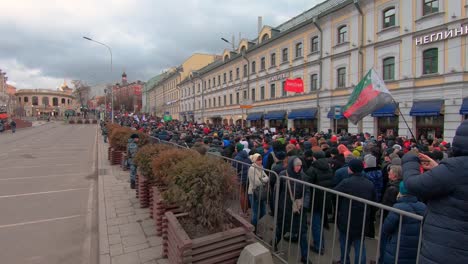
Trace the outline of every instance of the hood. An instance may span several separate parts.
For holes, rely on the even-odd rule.
[[[295,156],[291,156],[288,161],[287,172],[289,176],[289,177],[298,179],[302,178],[301,177],[302,168],[298,173],[294,172],[294,161],[295,159],[299,159],[299,157]]]
[[[321,170],[325,171],[330,169],[329,163],[327,158],[322,158],[313,162],[312,165],[313,167],[318,169]]]
[[[468,156],[468,120],[466,120],[460,124],[456,131],[455,136],[453,140],[452,147],[454,156]]]
[[[237,155],[243,159],[247,159],[249,158],[248,153],[244,150],[243,150],[239,152],[238,153]]]

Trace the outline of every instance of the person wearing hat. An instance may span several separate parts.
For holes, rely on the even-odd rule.
[[[248,171],[252,162],[248,154],[244,149],[244,145],[240,143],[236,143],[236,151],[237,153],[234,159],[235,161],[232,162],[232,166],[237,170],[238,179],[240,184],[240,203],[242,211],[242,214],[246,215],[248,208],[247,191]]]
[[[400,214],[393,212],[389,212],[383,224],[382,231],[382,239],[381,248],[384,249],[381,256],[384,264],[391,264],[395,263],[404,264],[409,264],[416,263],[418,249],[420,229],[420,221],[410,217],[403,217],[401,223],[401,232],[399,236]],[[426,210],[426,205],[418,200],[416,197],[409,194],[403,182],[399,182],[399,192],[397,200],[393,207],[394,208],[422,216]],[[399,243],[399,249],[398,260],[395,262],[397,247]]]
[[[364,227],[363,222],[364,217],[369,217],[369,210],[366,210],[366,216],[364,216],[364,205],[365,204],[353,201],[352,204],[349,199],[339,196],[339,201],[337,221],[340,236],[339,237],[341,253],[340,259],[341,263],[350,263],[349,253],[353,244],[354,248],[354,253],[355,259],[354,263],[359,263],[359,258],[361,255],[361,260],[360,264],[366,264],[366,257],[365,236],[361,241],[361,235]],[[374,201],[375,197],[373,183],[363,176],[364,165],[362,161],[358,159],[352,159],[348,164],[348,172],[350,176],[339,183],[334,189],[334,190],[371,201]],[[352,212],[348,220],[349,207],[351,203],[351,213]],[[360,251],[362,245],[362,256]],[[349,230],[348,227],[348,221],[349,223]]]
[[[403,175],[405,186],[409,193],[423,201],[427,201],[427,209],[422,227],[422,244],[420,258],[420,263],[449,263],[457,264],[468,263],[468,164],[468,119],[460,124],[455,133],[452,144],[452,151],[453,157],[442,160],[439,164],[428,156],[423,154],[417,155],[411,152],[404,155],[402,160],[403,166]],[[420,166],[424,168],[425,172],[421,174]]]
[[[127,148],[127,154],[128,160],[127,158],[127,163],[130,167],[130,185],[131,189],[135,189],[136,188],[135,184],[137,167],[133,160],[138,150],[139,135],[135,133],[134,134],[133,133],[128,141]]]
[[[383,180],[381,168],[377,167],[376,157],[372,154],[368,154],[364,156],[364,166],[365,168],[363,172],[364,176],[372,182],[374,187],[374,198],[376,202],[380,202],[383,192]],[[366,236],[373,238],[375,237],[375,215],[377,211],[376,207],[369,207],[370,216],[367,222],[368,226],[366,229]]]
[[[250,203],[252,207],[252,217],[251,222],[255,229],[254,232],[258,235],[257,223],[266,213],[266,199],[262,199],[262,197],[256,197],[261,195],[262,192],[267,192],[269,178],[263,169],[262,162],[262,157],[259,153],[255,153],[249,157],[253,165],[248,169],[248,195]],[[255,195],[254,190],[258,188],[257,196]]]

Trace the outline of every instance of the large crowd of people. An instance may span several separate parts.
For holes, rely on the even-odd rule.
[[[441,138],[426,138],[414,139],[365,133],[354,134],[344,133],[335,134],[331,130],[309,134],[302,131],[248,127],[233,125],[198,124],[174,120],[166,122],[153,116],[134,115],[117,117],[114,121],[123,126],[128,126],[159,139],[197,150],[204,155],[208,153],[225,157],[237,169],[240,186],[240,205],[243,215],[250,218],[256,230],[259,220],[267,214],[274,215],[275,201],[281,201],[277,206],[278,214],[273,244],[275,248],[282,239],[300,243],[301,261],[307,264],[308,247],[307,241],[308,227],[312,232],[312,251],[318,254],[324,254],[326,242],[321,228],[327,228],[336,213],[341,253],[341,258],[337,263],[350,263],[349,252],[354,247],[354,263],[366,263],[366,250],[361,230],[365,230],[365,237],[380,239],[380,257],[377,263],[394,263],[398,254],[397,263],[416,263],[419,245],[420,232],[422,232],[422,244],[419,257],[420,263],[468,263],[468,179],[468,121],[463,122],[458,128],[452,144]],[[338,208],[334,208],[336,197],[307,185],[307,189],[297,182],[305,182],[409,212],[424,217],[423,223],[411,217],[402,217],[393,211],[383,210],[341,197],[338,198]],[[374,230],[381,213],[383,218],[381,233]],[[276,175],[284,176],[294,181],[279,180]],[[275,197],[275,186],[279,187],[279,197]],[[269,190],[265,199],[264,189]],[[309,227],[306,219],[311,219]],[[106,136],[105,127],[102,134]]]

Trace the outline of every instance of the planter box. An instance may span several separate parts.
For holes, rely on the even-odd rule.
[[[138,185],[139,181],[139,172],[137,169],[137,173],[135,179],[135,185],[138,186],[140,185]],[[136,195],[135,195],[137,199],[139,196],[139,192],[138,188],[134,189],[136,190]]]
[[[166,226],[165,221],[165,212],[182,213],[180,207],[174,204],[168,204],[162,196],[161,192],[164,188],[160,185],[161,186],[153,186],[152,189],[153,195],[152,199],[153,199],[152,207],[151,212],[152,210],[152,217],[154,220],[156,228],[156,235],[161,237]]]
[[[108,149],[108,160],[110,161],[111,160],[112,152],[112,147],[109,146]]]
[[[253,226],[245,220],[228,209],[226,213],[230,215],[232,222],[236,227],[225,231],[194,239],[191,239],[184,230],[178,220],[184,217],[188,217],[186,213],[174,215],[172,212],[166,212],[165,215],[167,223],[167,227],[163,241],[163,253],[168,259],[168,263],[192,263],[196,264],[227,263],[236,263],[239,256],[244,247],[253,242],[252,237]]]
[[[140,204],[140,208],[147,208],[149,205],[149,183],[146,177],[140,173],[137,174],[139,175],[137,188],[138,190],[138,196]]]
[[[118,150],[113,149],[111,157],[111,165],[120,165],[122,161],[122,153],[126,151]]]

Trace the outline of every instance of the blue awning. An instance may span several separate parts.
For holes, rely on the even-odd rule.
[[[463,101],[462,105],[460,109],[460,114],[463,115],[468,115],[468,98],[464,98]]]
[[[442,108],[443,104],[443,100],[433,100],[429,101],[418,101],[414,102],[410,112],[410,116],[436,116],[440,115]]]
[[[391,117],[395,116],[396,106],[394,103],[390,103],[379,109],[375,111],[370,115],[373,117]]]
[[[289,119],[314,119],[316,118],[317,110],[316,108],[310,108],[306,109],[301,109],[293,110],[289,113],[288,118]]]
[[[327,115],[327,117],[331,119],[335,119],[334,112],[335,114],[335,106],[332,106],[329,111]],[[345,117],[342,115],[341,114],[340,118],[336,118],[338,119],[342,119]]]
[[[284,111],[272,111],[267,113],[264,118],[267,120],[280,120],[284,119],[286,112]]]
[[[262,112],[258,112],[256,113],[252,113],[248,114],[246,121],[247,120],[252,121],[256,121],[262,119],[263,115],[263,113]]]

